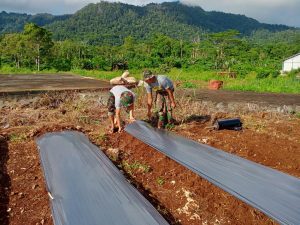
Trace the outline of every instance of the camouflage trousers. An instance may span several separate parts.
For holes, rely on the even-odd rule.
[[[109,91],[109,95],[107,103],[108,115],[109,116],[111,116],[115,115],[116,108],[115,107],[115,96],[110,92]]]
[[[164,92],[156,92],[155,100],[156,110],[158,114],[158,127],[163,128],[164,128],[173,123],[172,113],[172,109],[171,104],[168,108],[166,97],[168,96],[168,94],[165,90]],[[160,106],[158,108],[157,105],[158,105],[157,102],[159,99],[160,103],[159,101]]]

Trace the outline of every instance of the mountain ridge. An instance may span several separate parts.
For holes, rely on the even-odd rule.
[[[242,15],[213,11],[208,12],[197,6],[188,6],[178,2],[151,3],[144,6],[138,6],[121,3],[103,1],[98,3],[91,3],[71,15],[54,16],[50,14],[43,14],[33,15],[21,14],[25,22],[34,22],[52,31],[55,40],[62,40],[69,39],[80,40],[92,44],[110,44],[117,45],[122,43],[125,37],[131,36],[138,40],[144,40],[156,33],[161,33],[179,39],[191,40],[196,37],[205,33],[214,32],[220,32],[232,29],[237,30],[244,36],[250,35],[253,31],[264,29],[274,32],[287,30],[295,28],[284,25],[274,25],[258,22],[257,20]],[[4,26],[0,23],[0,33],[4,33],[3,31],[10,31],[12,26],[6,26],[6,29],[1,29]],[[18,26],[15,26],[19,32],[22,23],[22,17],[19,21],[15,19],[15,23],[19,22]],[[3,11],[0,15],[0,22],[2,20]]]

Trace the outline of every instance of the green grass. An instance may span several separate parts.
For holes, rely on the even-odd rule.
[[[167,75],[173,80],[183,81],[184,82],[203,81],[208,81],[212,79],[219,79],[222,78],[215,73],[216,72],[210,71],[204,71],[186,70],[176,69],[172,69]]]
[[[95,78],[103,80],[109,80],[115,77],[120,76],[121,76],[122,72],[120,71],[105,71],[89,70],[91,71],[85,70],[74,69],[70,71],[70,72],[74,74],[83,76]]]
[[[176,69],[176,68],[169,70],[171,71],[165,74],[175,82],[181,83],[180,87],[185,88],[207,88],[209,80],[215,79],[224,81],[223,89],[227,90],[240,91],[268,92],[279,93],[289,93],[300,94],[300,79],[296,79],[295,76],[291,76],[272,78],[269,77],[264,79],[256,79],[256,74],[257,73],[253,72],[247,75],[246,78],[230,78],[217,75],[217,73],[213,71],[200,71],[185,69]],[[95,78],[103,80],[109,80],[117,76],[121,76],[123,71],[103,71],[93,70],[89,71],[85,70],[74,69],[69,72],[70,73],[77,75]],[[32,71],[29,69],[17,69],[12,67],[4,66],[0,69],[0,73],[5,74],[27,74],[38,73],[37,71]],[[130,76],[133,76],[138,79],[142,78],[142,70],[136,69],[131,69],[130,72]],[[57,71],[53,70],[39,71],[39,73],[59,73]],[[156,73],[157,69],[150,69]]]
[[[289,93],[300,94],[300,79],[296,79],[295,76],[291,77],[290,76],[273,78],[257,79],[256,77],[256,73],[251,73],[245,78],[233,78],[223,77],[218,75],[214,72],[210,72],[184,71],[176,69],[172,69],[168,76],[173,80],[183,81],[182,87],[187,88],[207,87],[208,81],[214,79],[219,80],[223,80],[224,84],[223,89],[227,90],[242,91],[266,92],[281,93]]]
[[[120,71],[108,71],[90,70],[91,71],[84,70],[74,69],[70,71],[70,72],[74,74],[83,76],[95,78],[103,80],[109,80],[111,79],[122,75],[123,71],[119,70]],[[130,70],[130,76],[132,76],[138,79],[138,80],[142,79],[142,70],[141,70],[134,69]]]
[[[0,68],[0,74],[42,74],[55,74],[59,73],[55,70],[54,69],[50,70],[35,71],[28,68],[19,68],[19,69],[15,67],[12,67],[5,65],[1,67]],[[58,72],[61,73],[63,72]]]
[[[228,90],[241,91],[247,91],[264,92],[285,93],[290,93],[299,94],[300,92],[300,80],[293,79],[284,77],[280,77],[276,78],[256,79],[251,80],[243,79],[238,79],[225,82],[224,89]]]

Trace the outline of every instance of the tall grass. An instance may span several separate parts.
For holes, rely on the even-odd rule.
[[[280,76],[276,78],[269,77],[262,79],[257,79],[255,71],[247,75],[246,78],[231,78],[218,75],[214,72],[208,71],[192,71],[186,70],[172,69],[168,74],[169,77],[174,80],[178,80],[182,82],[184,87],[193,87],[206,88],[209,80],[215,79],[224,81],[224,90],[247,91],[262,92],[285,93],[289,93],[300,94],[300,79],[295,76],[286,76],[284,77]]]
[[[276,78],[254,79],[253,80],[245,79],[238,79],[225,82],[224,89],[229,90],[249,91],[262,92],[286,93],[290,93],[299,94],[300,92],[300,80],[298,79],[294,79],[286,77],[280,77]]]

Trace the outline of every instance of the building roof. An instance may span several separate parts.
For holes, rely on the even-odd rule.
[[[300,55],[300,52],[296,54],[285,59],[284,61],[288,60],[295,57]]]

